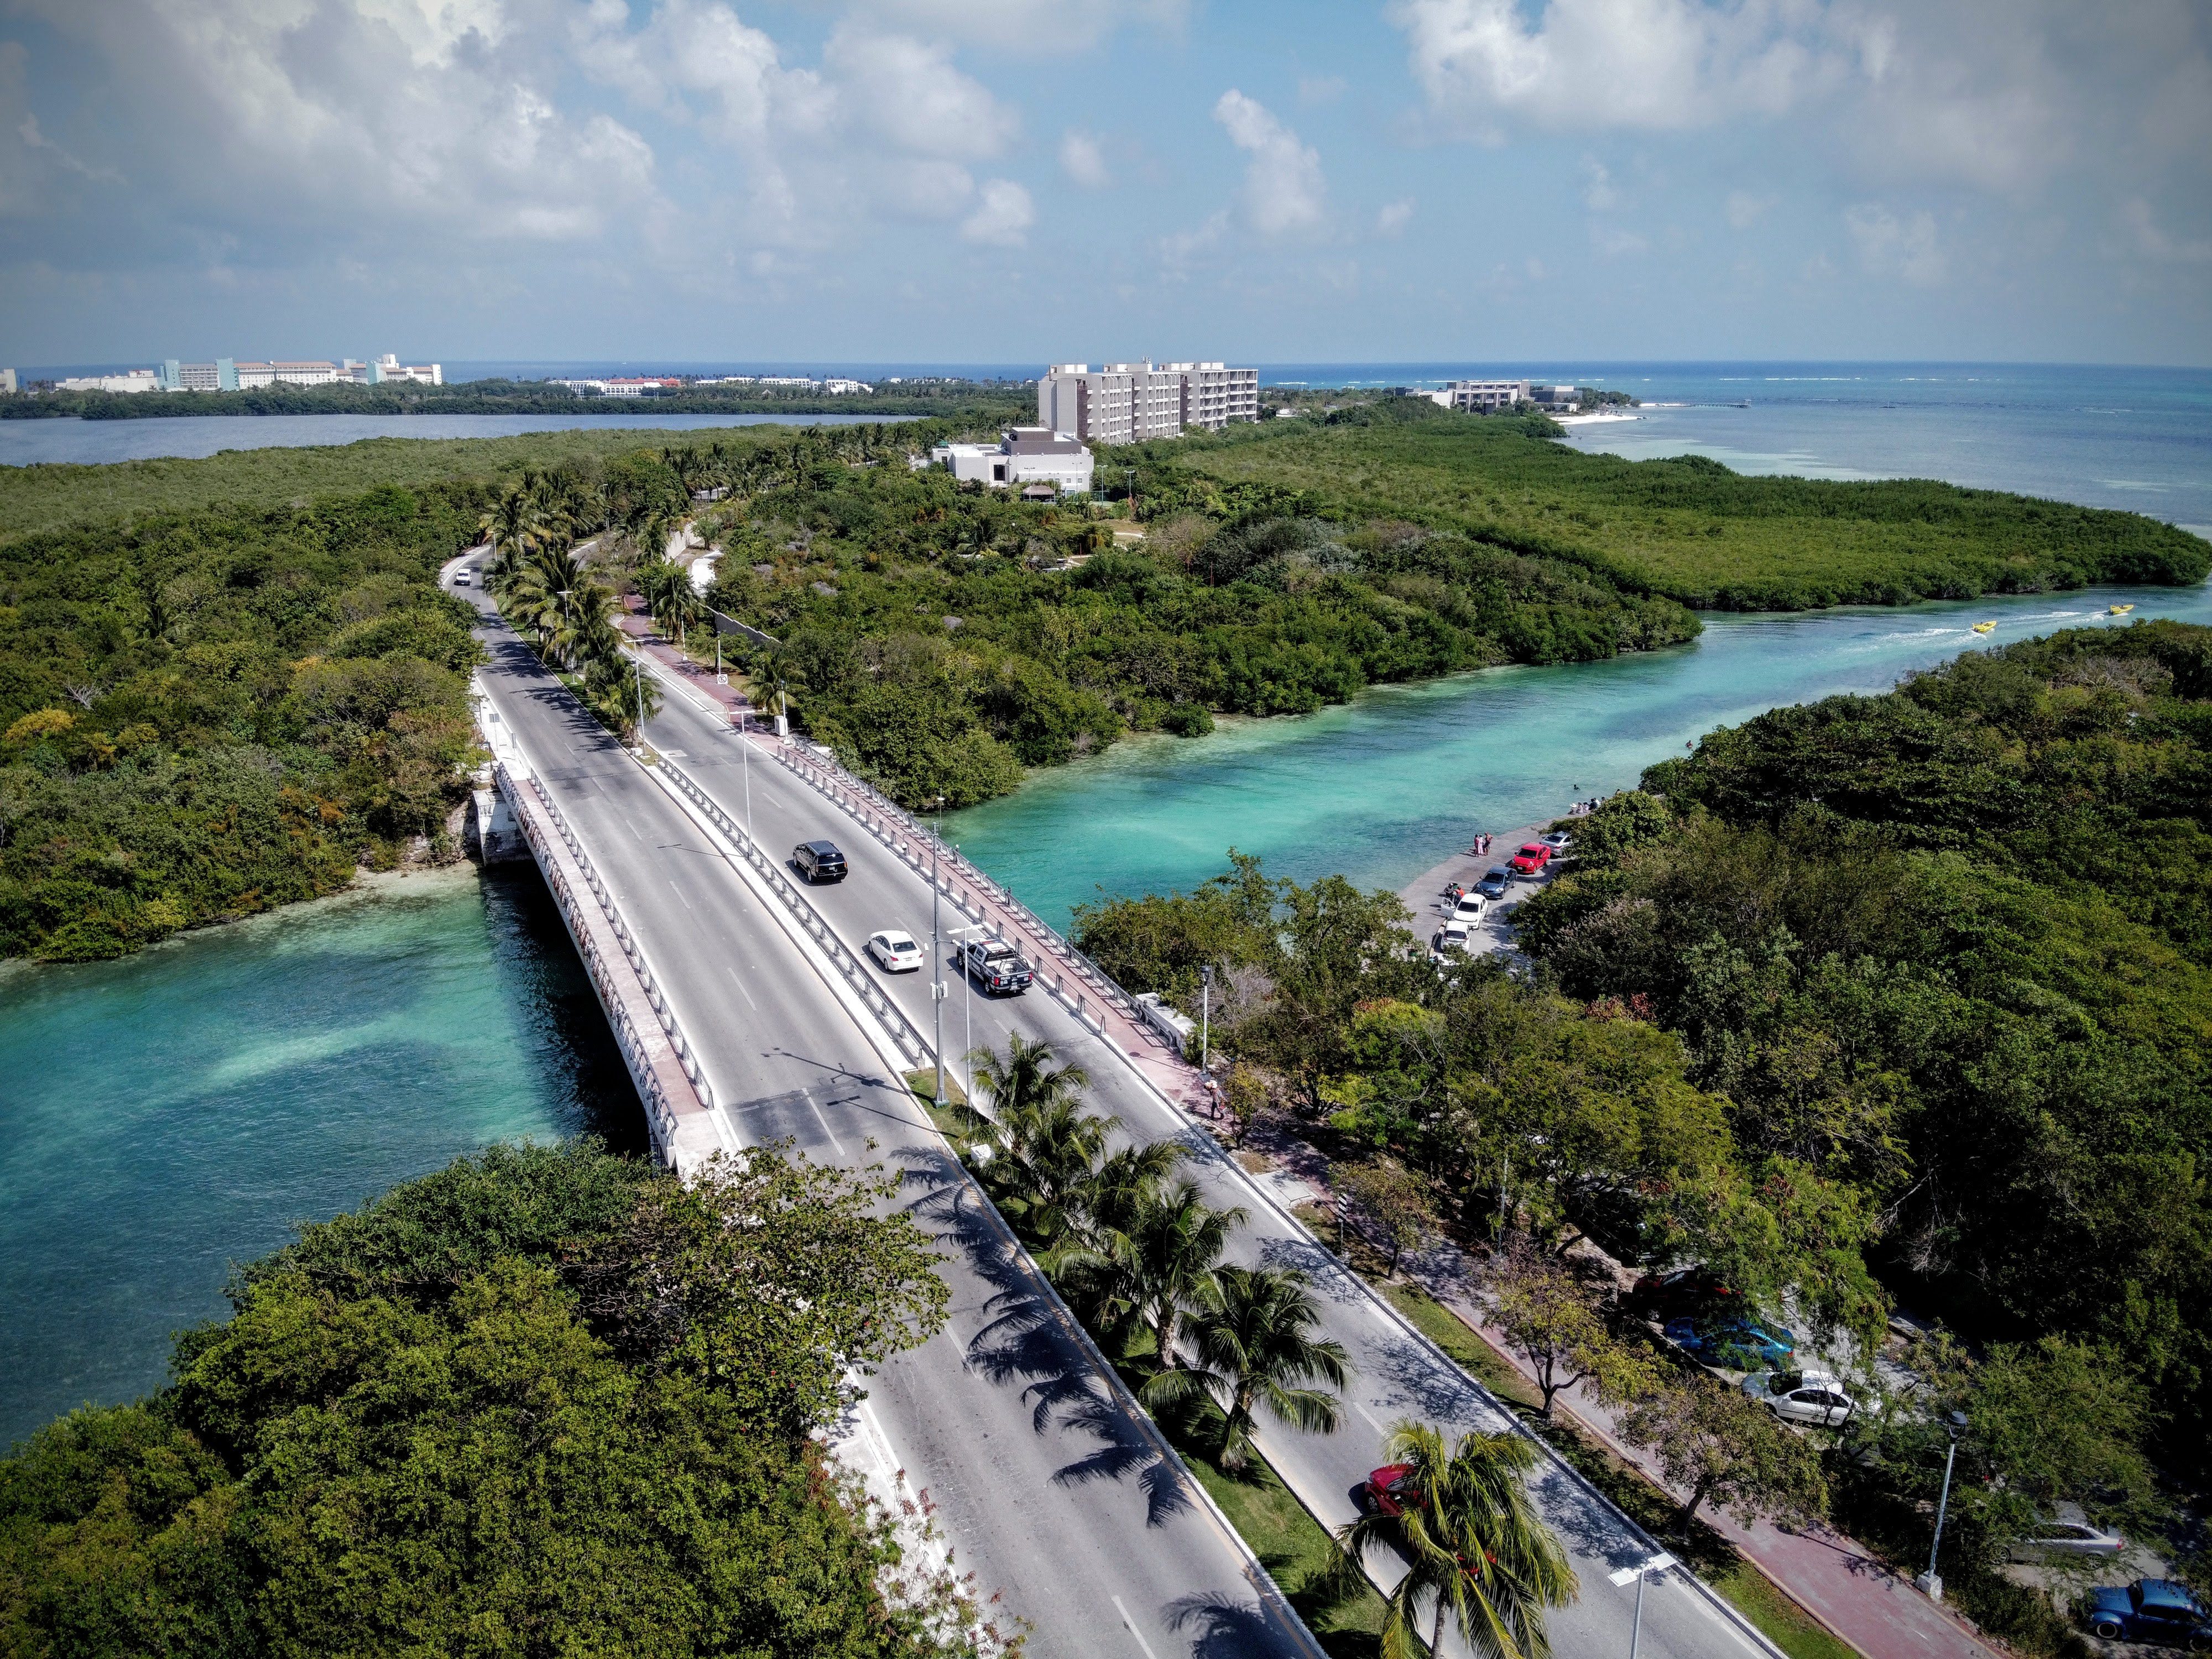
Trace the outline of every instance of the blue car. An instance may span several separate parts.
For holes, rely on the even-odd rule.
[[[1510,872],[1502,866],[1491,868],[1481,879],[1476,883],[1473,890],[1488,900],[1496,901],[1504,897],[1510,890],[1512,879]]]
[[[1795,1352],[1795,1340],[1787,1331],[1771,1327],[1747,1314],[1733,1314],[1701,1322],[1685,1316],[1670,1320],[1662,1327],[1665,1338],[1704,1363],[1736,1370],[1778,1370],[1786,1368]]]
[[[2125,1587],[2100,1587],[2089,1592],[2088,1627],[2101,1638],[2152,1644],[2196,1652],[2212,1652],[2212,1612],[2185,1585],[2176,1581],[2141,1579]]]

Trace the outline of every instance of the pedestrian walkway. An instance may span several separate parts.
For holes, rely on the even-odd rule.
[[[1997,1650],[1978,1638],[1960,1618],[1921,1594],[1910,1582],[1849,1537],[1821,1524],[1797,1533],[1760,1520],[1747,1528],[1724,1512],[1707,1510],[1700,1516],[1830,1631],[1872,1659],[1996,1659]],[[1486,1323],[1486,1309],[1469,1286],[1467,1259],[1449,1247],[1407,1260],[1407,1268],[1425,1290],[1474,1328],[1522,1376],[1534,1382],[1530,1366],[1510,1351],[1503,1335]],[[1618,1413],[1596,1401],[1585,1384],[1560,1394],[1554,1405],[1619,1456],[1680,1498],[1661,1475],[1652,1455],[1626,1443],[1618,1434]]]

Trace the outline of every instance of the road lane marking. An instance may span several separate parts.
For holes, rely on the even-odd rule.
[[[641,842],[645,839],[642,835],[626,813],[622,815],[623,821],[634,836]]]
[[[1352,1403],[1358,1414],[1379,1432],[1388,1435],[1389,1430],[1362,1406],[1355,1401]]]
[[[845,1152],[842,1142],[832,1129],[820,1107],[809,1095],[806,1098],[811,1109],[819,1122],[833,1149],[841,1159],[844,1157]]]
[[[1148,1659],[1158,1659],[1138,1629],[1119,1596],[1113,1596],[1112,1601],[1121,1617],[1126,1627]]]
[[[684,896],[681,889],[672,878],[668,879],[668,884],[688,911],[693,911],[694,908]]]
[[[750,1006],[758,1012],[757,1005],[750,996],[743,981],[736,974],[734,969],[726,966],[726,970]]]

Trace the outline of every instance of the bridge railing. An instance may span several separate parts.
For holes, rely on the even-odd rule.
[[[582,958],[647,1108],[654,1142],[672,1157],[677,1127],[676,1114],[613,976],[589,934],[580,928],[577,941]],[[520,809],[515,815],[544,878],[566,915],[579,915],[581,906],[557,860],[550,856],[534,813]],[[532,779],[532,798],[545,805],[569,853],[590,879],[591,866],[550,799]],[[592,896],[638,968],[638,961],[617,913],[601,889],[594,889]],[[495,763],[495,777],[501,791],[520,805],[520,787],[503,762]],[[703,1100],[712,1094],[702,1079],[695,1079]],[[650,969],[639,969],[641,981]]]
[[[754,839],[665,752],[655,753],[656,767],[737,850],[800,924],[869,1011],[880,1021],[913,1066],[936,1062],[933,1048],[790,878],[781,863],[766,854]]]
[[[928,880],[931,848],[934,848],[939,872],[936,886],[964,914],[981,923],[986,913],[954,884],[956,876],[1012,916],[1043,953],[1066,970],[1053,976],[1048,986],[1083,1022],[1104,1034],[1103,1017],[1092,1000],[1124,1015],[1147,1041],[1164,1049],[1169,1046],[1151,1026],[1133,998],[1080,950],[920,821],[843,769],[802,752],[795,747],[776,750],[776,760],[845,811],[865,830]]]

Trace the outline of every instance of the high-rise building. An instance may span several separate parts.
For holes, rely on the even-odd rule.
[[[1216,431],[1231,422],[1257,420],[1257,370],[1226,368],[1222,362],[1185,362],[1158,366],[1145,362],[1104,364],[1096,370],[1083,363],[1053,365],[1038,383],[1039,422],[1044,428],[1097,443],[1121,444],[1176,436],[1188,426]]]
[[[1494,412],[1532,401],[1529,380],[1454,380],[1440,390],[1424,394],[1444,408],[1478,412]]]
[[[13,368],[0,368],[0,395],[15,395],[18,390],[17,372]]]

